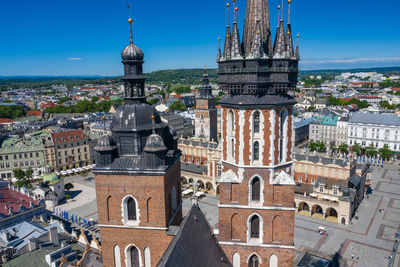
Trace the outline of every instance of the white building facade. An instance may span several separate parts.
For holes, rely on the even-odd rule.
[[[360,113],[356,113],[348,120],[348,135],[347,142],[349,146],[353,146],[356,142],[362,146],[370,146],[371,144],[378,149],[384,147],[384,145],[388,145],[389,149],[395,152],[400,152],[400,117],[393,115],[372,114]]]

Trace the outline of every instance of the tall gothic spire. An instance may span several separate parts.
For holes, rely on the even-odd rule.
[[[231,53],[231,58],[234,59],[242,59],[242,54],[241,47],[240,36],[238,27],[237,22],[237,13],[238,9],[235,5],[236,0],[233,0],[234,4],[234,19],[232,33]]]
[[[251,53],[251,49],[256,35],[257,27],[257,21],[260,21],[261,29],[261,35],[264,48],[266,53],[269,54],[272,50],[272,41],[271,36],[270,21],[268,4],[268,0],[247,0],[246,13],[244,28],[243,39],[243,50],[246,57]]]
[[[283,19],[283,15],[278,26],[276,33],[275,41],[274,46],[274,58],[285,58],[287,53],[286,54],[287,49],[286,44],[286,38],[285,27]]]
[[[230,59],[231,55],[231,34],[229,18],[229,10],[230,4],[228,3],[226,4],[227,8],[227,25],[225,39],[225,43],[223,57],[226,59]]]

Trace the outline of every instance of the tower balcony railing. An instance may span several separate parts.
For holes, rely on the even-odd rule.
[[[298,72],[298,68],[277,67],[271,67],[273,68],[267,67],[262,67],[260,68],[238,68],[234,69],[232,68],[220,70],[219,69],[218,74],[239,74],[258,73],[262,73],[275,72],[280,73],[284,72],[288,73],[293,72]]]

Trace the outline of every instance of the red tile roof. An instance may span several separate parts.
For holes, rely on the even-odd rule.
[[[7,187],[2,187],[4,188],[0,188],[0,213],[4,215],[9,215],[9,210],[6,209],[6,205],[10,208],[11,208],[13,213],[19,212],[21,205],[26,208],[28,209],[30,208],[30,204],[32,201],[34,205],[38,205],[40,201],[36,201],[32,198],[24,194],[12,189]]]
[[[66,142],[79,140],[83,139],[87,139],[88,137],[83,130],[72,130],[70,131],[54,133],[52,134],[52,138],[55,144],[63,143]]]
[[[11,123],[16,122],[14,120],[7,118],[0,118],[0,124],[7,123]]]
[[[27,114],[27,116],[34,116],[41,117],[42,115],[42,111],[29,111]]]

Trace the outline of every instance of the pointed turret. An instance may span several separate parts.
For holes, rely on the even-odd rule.
[[[300,36],[301,35],[297,34],[296,49],[295,56],[298,61],[300,59],[299,46],[299,38]]]
[[[285,27],[284,22],[281,18],[281,20],[278,26],[275,39],[274,48],[274,53],[273,57],[276,58],[284,58],[286,55],[286,44]]]
[[[294,51],[292,33],[290,21],[290,10],[291,0],[288,0],[288,22],[286,32],[286,47],[287,53],[289,57],[293,57],[294,55]]]
[[[229,19],[229,10],[230,4],[228,3],[226,4],[227,8],[227,22],[228,20],[226,31],[225,39],[225,43],[223,57],[226,59],[230,59],[231,55],[231,33]]]
[[[290,57],[294,56],[293,38],[292,37],[291,25],[289,24],[287,24],[286,35],[286,51],[288,56]]]
[[[220,42],[221,38],[219,36],[218,39],[218,46],[217,61],[219,61],[221,59],[222,55]]]
[[[243,58],[242,55],[241,47],[240,36],[237,23],[237,14],[238,8],[236,7],[234,7],[234,18],[232,34],[231,54],[231,59],[241,59]]]
[[[253,43],[251,51],[248,57],[250,59],[257,59],[264,58],[266,55],[264,51],[264,49],[262,41],[261,30],[260,22],[258,19],[257,24],[256,30],[257,28],[257,30],[255,34]]]
[[[243,48],[244,56],[247,57],[251,52],[252,47],[254,43],[257,30],[257,21],[260,21],[260,31],[263,45],[265,53],[268,54],[273,50],[272,44],[269,13],[268,2],[267,0],[247,0],[246,13],[243,35]]]

